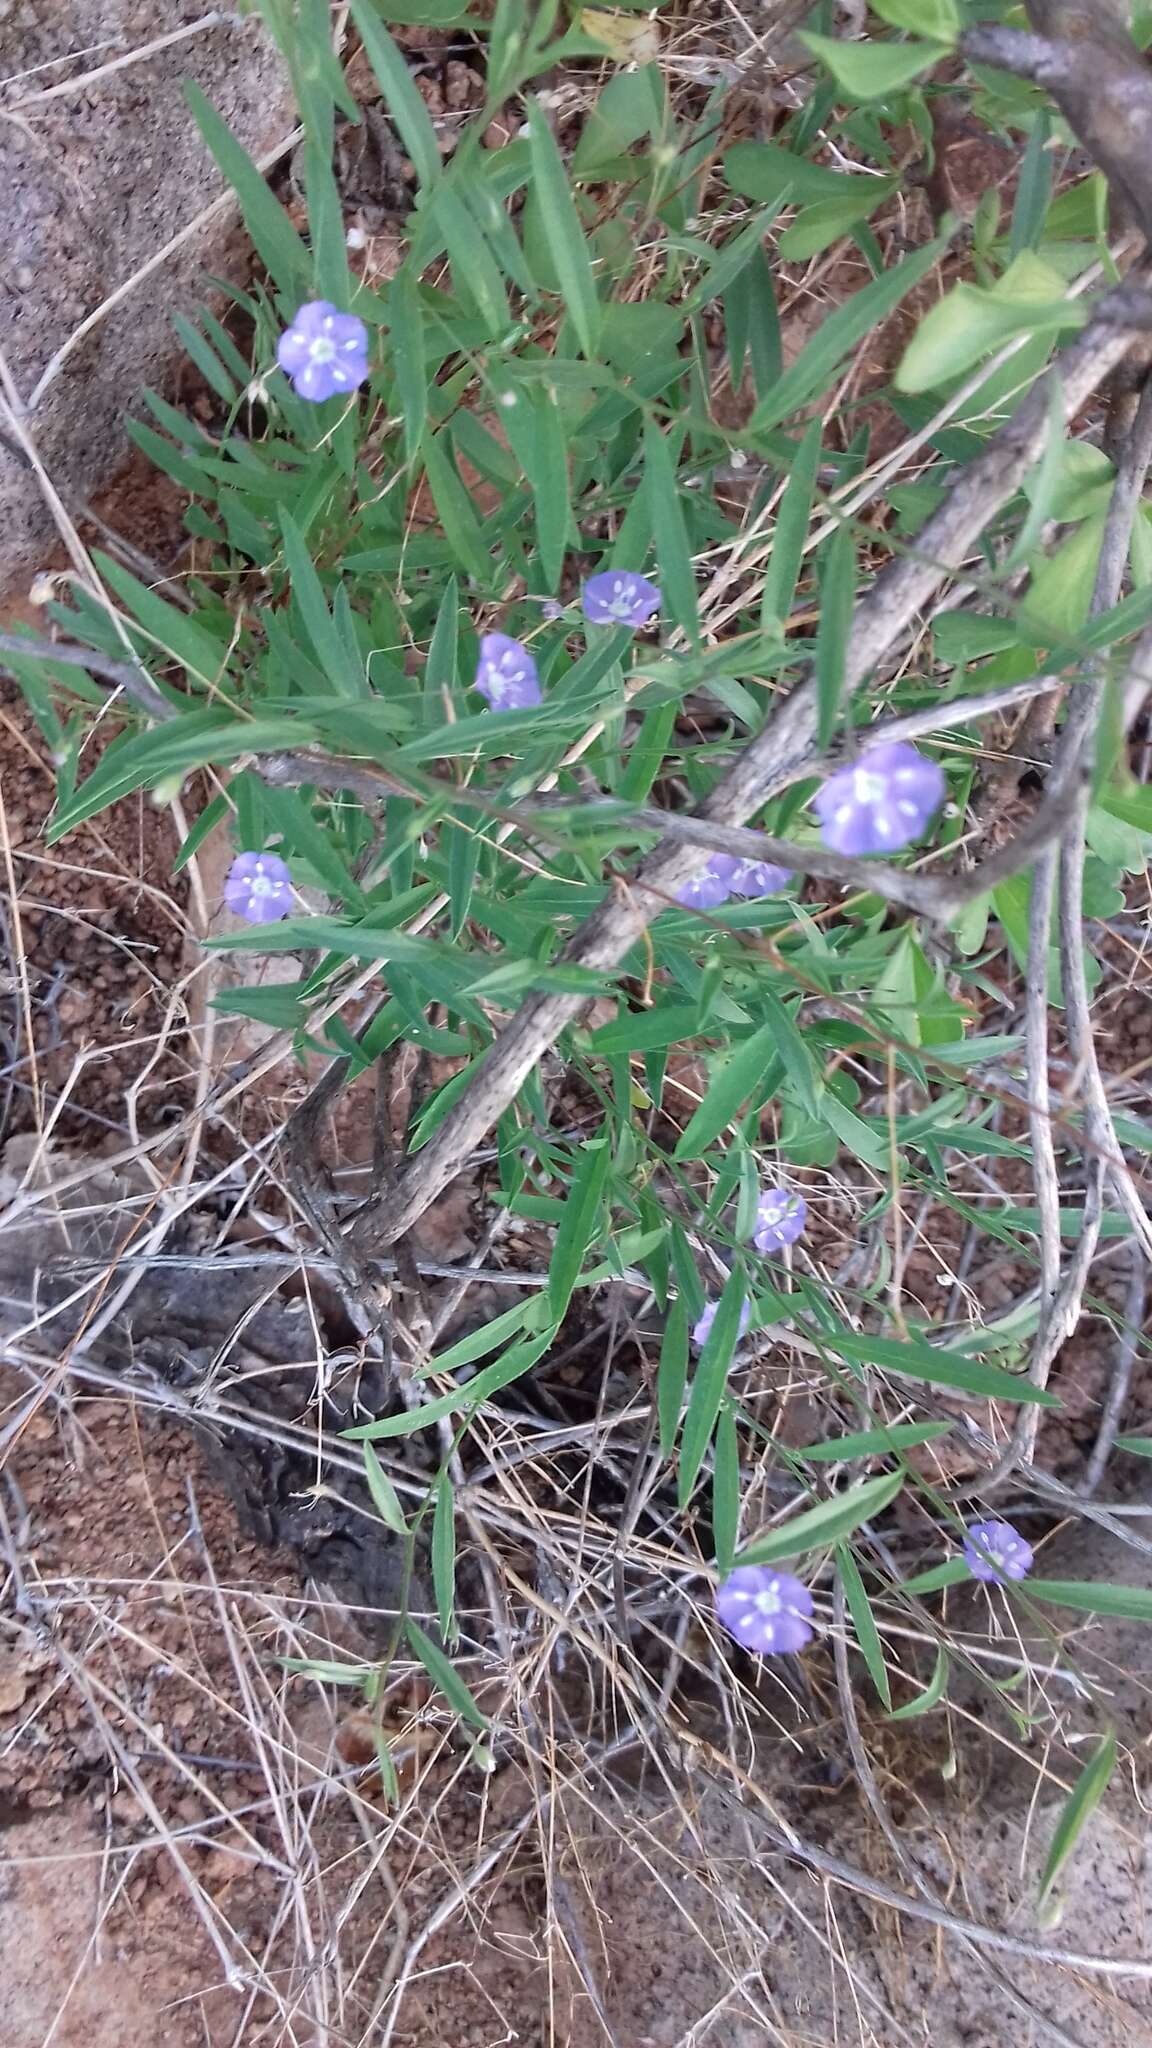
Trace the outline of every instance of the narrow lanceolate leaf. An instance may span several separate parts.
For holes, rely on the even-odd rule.
[[[365,1473],[373,1503],[386,1527],[399,1536],[407,1536],[408,1530],[403,1510],[393,1483],[385,1472],[371,1443],[365,1442],[363,1446]]]
[[[951,1433],[956,1425],[948,1420],[915,1424],[901,1424],[853,1433],[797,1448],[794,1455],[809,1461],[825,1463],[843,1462],[857,1457],[879,1455],[915,1446]]]
[[[1040,1887],[1039,1900],[1044,1903],[1069,1859],[1084,1827],[1100,1802],[1108,1785],[1116,1760],[1116,1733],[1110,1729],[1100,1742],[1093,1755],[1080,1774],[1066,1802],[1054,1832]]]
[[[949,1660],[942,1646],[938,1650],[933,1675],[926,1689],[903,1706],[892,1711],[890,1718],[896,1722],[917,1718],[930,1711],[943,1697],[950,1669]]]
[[[488,1722],[462,1678],[437,1644],[413,1619],[405,1623],[405,1633],[410,1647],[447,1702],[462,1718],[478,1729],[487,1730]]]
[[[1152,1457],[1152,1438],[1133,1435],[1116,1437],[1116,1448],[1121,1449],[1133,1454],[1145,1457]]]
[[[398,273],[388,290],[387,304],[392,366],[403,419],[405,458],[409,464],[421,448],[427,417],[428,378],[425,373],[423,319],[414,278],[405,266]]]
[[[549,252],[562,288],[565,305],[586,357],[595,356],[603,312],[597,297],[588,249],[557,145],[537,100],[528,102],[529,140],[534,191],[548,240]]]
[[[752,1094],[762,1086],[766,1073],[773,1065],[777,1048],[775,1022],[760,1028],[734,1052],[730,1058],[714,1072],[705,1095],[678,1142],[673,1157],[678,1160],[697,1159],[729,1124]]]
[[[351,0],[351,9],[365,53],[382,91],[392,119],[415,169],[421,186],[430,187],[440,178],[443,166],[434,128],[426,106],[417,89],[411,72],[400,50],[381,22],[380,16],[369,0]]]
[[[546,389],[536,397],[532,412],[531,430],[532,450],[529,474],[535,506],[538,556],[544,585],[551,592],[558,588],[567,545],[570,520],[568,461],[564,425],[554,393]]]
[[[196,122],[222,173],[236,194],[250,236],[260,258],[281,292],[292,298],[302,296],[313,268],[304,244],[254,162],[194,81],[186,81],[184,90]]]
[[[904,1484],[904,1473],[884,1475],[851,1488],[835,1498],[804,1511],[779,1527],[768,1531],[745,1547],[738,1558],[741,1564],[771,1563],[837,1542],[862,1522],[879,1513],[896,1497]]]
[[[611,1146],[607,1135],[584,1145],[579,1153],[553,1249],[549,1282],[549,1315],[557,1325],[566,1311],[590,1245],[598,1230],[601,1200],[611,1160]]]
[[[687,1377],[688,1347],[688,1312],[685,1297],[680,1293],[670,1303],[663,1337],[657,1376],[656,1392],[660,1450],[665,1457],[670,1456],[678,1431]]]
[[[739,1510],[740,1485],[739,1448],[734,1405],[731,1401],[724,1401],[716,1424],[712,1492],[713,1547],[718,1568],[722,1577],[729,1575],[734,1563]]]
[[[454,1604],[455,1590],[455,1495],[447,1470],[441,1472],[435,1488],[431,1548],[432,1573],[440,1630],[446,1641],[453,1642],[458,1635]]]
[[[380,1439],[406,1435],[427,1427],[454,1413],[472,1414],[489,1395],[510,1384],[529,1370],[550,1346],[556,1331],[551,1330],[541,1338],[517,1346],[462,1386],[413,1410],[407,1410],[343,1432],[346,1437],[353,1440]]]
[[[791,610],[802,563],[803,551],[812,511],[821,446],[822,422],[818,417],[811,422],[797,446],[772,532],[772,548],[761,598],[761,629],[770,632],[782,627]]]
[[[843,524],[830,540],[820,585],[820,612],[815,655],[815,673],[818,719],[818,744],[826,747],[834,731],[842,699],[847,649],[851,627],[855,580],[855,551],[851,529]]]
[[[699,631],[695,574],[677,483],[676,471],[665,436],[650,417],[644,423],[645,477],[649,514],[660,572],[660,585],[666,607],[693,643],[697,643]]]
[[[837,1564],[858,1644],[877,1691],[886,1708],[891,1709],[891,1691],[880,1638],[870,1603],[855,1559],[849,1547],[843,1544],[837,1546]]]
[[[753,412],[747,431],[755,433],[770,431],[825,390],[843,360],[881,320],[885,320],[939,259],[944,244],[936,240],[875,280],[828,314],[803,350]]]
[[[1107,1582],[1087,1582],[1042,1580],[1029,1577],[1026,1590],[1030,1597],[1096,1614],[1131,1620],[1152,1622],[1152,1587],[1118,1585]]]
[[[738,1338],[745,1295],[744,1275],[737,1268],[729,1277],[695,1369],[682,1436],[678,1475],[679,1499],[682,1507],[688,1502],[706,1454],[724,1397],[729,1369]]]
[[[1057,1396],[999,1368],[962,1357],[950,1351],[915,1342],[904,1342],[838,1331],[833,1335],[821,1334],[821,1341],[848,1361],[878,1368],[983,1397],[1059,1408]]]

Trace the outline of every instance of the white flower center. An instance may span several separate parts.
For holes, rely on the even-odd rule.
[[[273,880],[262,873],[258,873],[251,882],[251,895],[261,897],[274,893],[277,885]]]
[[[778,1588],[774,1587],[760,1591],[755,1597],[755,1605],[758,1612],[765,1617],[771,1617],[782,1611],[783,1603]]]
[[[853,774],[853,793],[856,803],[862,806],[870,807],[883,803],[888,796],[888,787],[886,778],[857,767]]]
[[[309,351],[311,360],[314,365],[323,365],[333,360],[337,352],[336,344],[329,336],[321,335],[316,337],[310,342]]]

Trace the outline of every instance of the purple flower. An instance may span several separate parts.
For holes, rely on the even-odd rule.
[[[487,699],[493,711],[527,708],[541,704],[542,696],[536,663],[528,649],[515,639],[500,633],[483,635],[480,642],[480,656],[474,686]]]
[[[777,893],[784,889],[792,878],[792,871],[773,863],[742,860],[738,862],[730,884],[731,894],[746,898],[758,898]]]
[[[293,907],[289,867],[276,853],[246,851],[240,853],[232,863],[224,884],[224,900],[228,909],[251,923],[276,921],[288,915]]]
[[[727,901],[732,891],[734,874],[742,864],[731,856],[718,854],[711,857],[697,875],[681,886],[675,893],[676,901],[687,908],[707,910],[715,908]]]
[[[623,624],[635,629],[645,625],[660,608],[662,597],[660,589],[642,576],[631,572],[608,570],[589,578],[583,586],[582,603],[585,616],[591,623],[601,625]]]
[[[805,1229],[807,1206],[803,1198],[780,1188],[764,1189],[759,1198],[753,1236],[754,1245],[763,1253],[777,1252],[796,1241]]]
[[[968,1525],[963,1551],[964,1559],[976,1579],[991,1582],[1018,1581],[1027,1576],[1033,1565],[1033,1548],[1011,1524],[1000,1520],[989,1520]]]
[[[698,1347],[703,1347],[711,1332],[719,1306],[719,1302],[707,1302],[699,1319],[692,1330],[692,1343]],[[737,1335],[738,1341],[746,1333],[751,1317],[751,1305],[746,1302],[742,1305]]]
[[[811,1640],[813,1632],[808,1622],[814,1606],[810,1591],[799,1579],[766,1566],[739,1566],[721,1583],[716,1596],[717,1616],[741,1646],[759,1656],[799,1652]]]
[[[290,379],[297,395],[311,402],[321,402],[333,396],[355,390],[368,378],[368,330],[358,316],[343,312],[323,299],[302,306],[287,330],[280,336],[277,347],[278,362]]]
[[[855,763],[831,775],[811,800],[820,820],[822,838],[827,846],[840,853],[854,856],[897,851],[919,837],[945,797],[945,779],[939,764],[906,742],[892,742],[871,748]]]

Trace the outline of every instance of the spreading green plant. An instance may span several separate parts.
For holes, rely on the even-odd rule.
[[[60,765],[55,838],[129,792],[212,787],[179,853],[181,868],[226,820],[237,851],[226,894],[242,925],[212,946],[302,956],[299,978],[215,998],[336,1062],[344,1086],[403,1044],[454,1068],[418,1105],[401,1169],[347,1225],[343,1249],[364,1274],[491,1131],[489,1217],[525,1218],[554,1232],[546,1284],[432,1355],[399,1358],[404,1397],[356,1427],[377,1512],[412,1554],[430,1545],[440,1642],[408,1616],[408,1643],[475,1735],[491,1727],[442,1647],[458,1640],[456,1550],[461,1448],[518,1381],[527,1389],[595,1290],[624,1282],[666,1485],[647,1489],[677,1562],[672,1593],[718,1580],[718,1615],[744,1652],[795,1653],[843,1613],[881,1713],[946,1713],[952,1637],[936,1591],[969,1580],[1050,1636],[1069,1610],[1152,1618],[1151,1591],[1043,1579],[1033,1553],[1069,1495],[1032,1465],[1037,1423],[1060,1406],[1048,1374],[1083,1300],[1097,1238],[1151,1244],[1140,1191],[1152,1128],[1089,1080],[1050,1100],[1047,1006],[1082,1064],[1098,936],[1147,860],[1152,804],[1125,747],[1152,610],[1152,540],[1128,441],[1102,445],[1083,406],[1128,346],[1115,257],[1103,176],[1074,170],[1076,139],[1040,87],[957,56],[962,31],[1002,10],[942,0],[881,0],[862,39],[839,38],[831,5],[811,10],[801,82],[771,139],[731,138],[729,89],[608,56],[592,16],[500,0],[493,11],[415,0],[387,16],[466,31],[483,54],[486,94],[449,153],[374,0],[352,0],[351,19],[414,181],[401,261],[386,278],[351,262],[332,163],[335,122],[358,119],[321,0],[262,0],[296,83],[308,225],[300,230],[207,102],[190,94],[203,137],[235,190],[260,264],[252,287],[180,333],[219,410],[209,427],[149,392],[135,441],[187,493],[193,567],[162,593],[104,553],[53,618],[125,690],[115,709],[81,666],[11,653]],[[1045,798],[980,864],[990,715],[1066,694]],[[935,114],[960,79],[983,135],[1021,163],[1010,207],[990,188],[968,227],[916,197],[942,146]],[[822,1425],[808,1445],[780,1443],[765,1358],[799,1357]],[[1037,1277],[991,1320],[966,1279],[992,1254]],[[1103,1736],[1043,1879],[1049,1890],[1112,1766]],[[440,1430],[438,1474],[400,1502],[404,1439]],[[931,1446],[962,1438],[979,1477],[951,1490]],[[581,87],[571,118],[535,85],[564,66]],[[986,1511],[999,1463],[1028,1532]],[[912,1241],[934,1248],[945,1288],[908,1279]],[[91,768],[84,747],[96,711],[120,729]],[[895,1627],[911,1606],[929,1661]],[[510,109],[517,132],[499,149],[484,139]],[[1061,861],[1060,925],[1048,921],[1055,859]],[[654,1556],[628,1564],[634,1589],[656,1575]]]

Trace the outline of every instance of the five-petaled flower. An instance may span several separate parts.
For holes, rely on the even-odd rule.
[[[479,661],[473,686],[487,699],[493,711],[529,708],[541,704],[542,696],[536,663],[531,653],[522,643],[502,633],[488,633],[481,638]]]
[[[747,1565],[736,1567],[721,1584],[716,1595],[716,1611],[721,1622],[744,1648],[757,1655],[772,1655],[799,1652],[811,1639],[812,1594],[802,1581],[769,1566]]]
[[[315,403],[356,389],[368,378],[368,329],[356,315],[342,312],[329,302],[321,300],[303,305],[277,344],[278,363],[289,377],[298,396]]]
[[[939,764],[905,742],[890,742],[868,749],[856,762],[832,775],[812,797],[825,844],[840,854],[856,856],[898,851],[920,836],[945,796],[945,779]]]
[[[660,608],[662,597],[660,589],[641,575],[631,572],[609,570],[594,575],[585,582],[582,594],[582,607],[589,622],[600,625],[624,625],[637,629],[645,625]]]
[[[759,1196],[753,1235],[754,1245],[763,1253],[777,1252],[796,1241],[805,1229],[807,1206],[804,1198],[780,1188],[767,1188]]]
[[[718,854],[709,858],[699,872],[675,891],[676,901],[687,908],[706,910],[718,907],[727,901],[732,891],[732,877],[741,863],[732,856]]]
[[[720,1302],[708,1301],[700,1317],[694,1326],[691,1335],[693,1344],[698,1347],[703,1347],[711,1333]],[[746,1301],[742,1306],[738,1325],[737,1340],[741,1339],[747,1331],[751,1316],[751,1306]]]
[[[963,1548],[964,1559],[975,1578],[991,1582],[1018,1581],[1027,1576],[1033,1565],[1033,1548],[1008,1521],[994,1520],[969,1524]]]
[[[289,915],[292,908],[292,895],[289,867],[276,853],[244,851],[233,860],[224,884],[224,900],[228,909],[251,923],[276,921]]]

